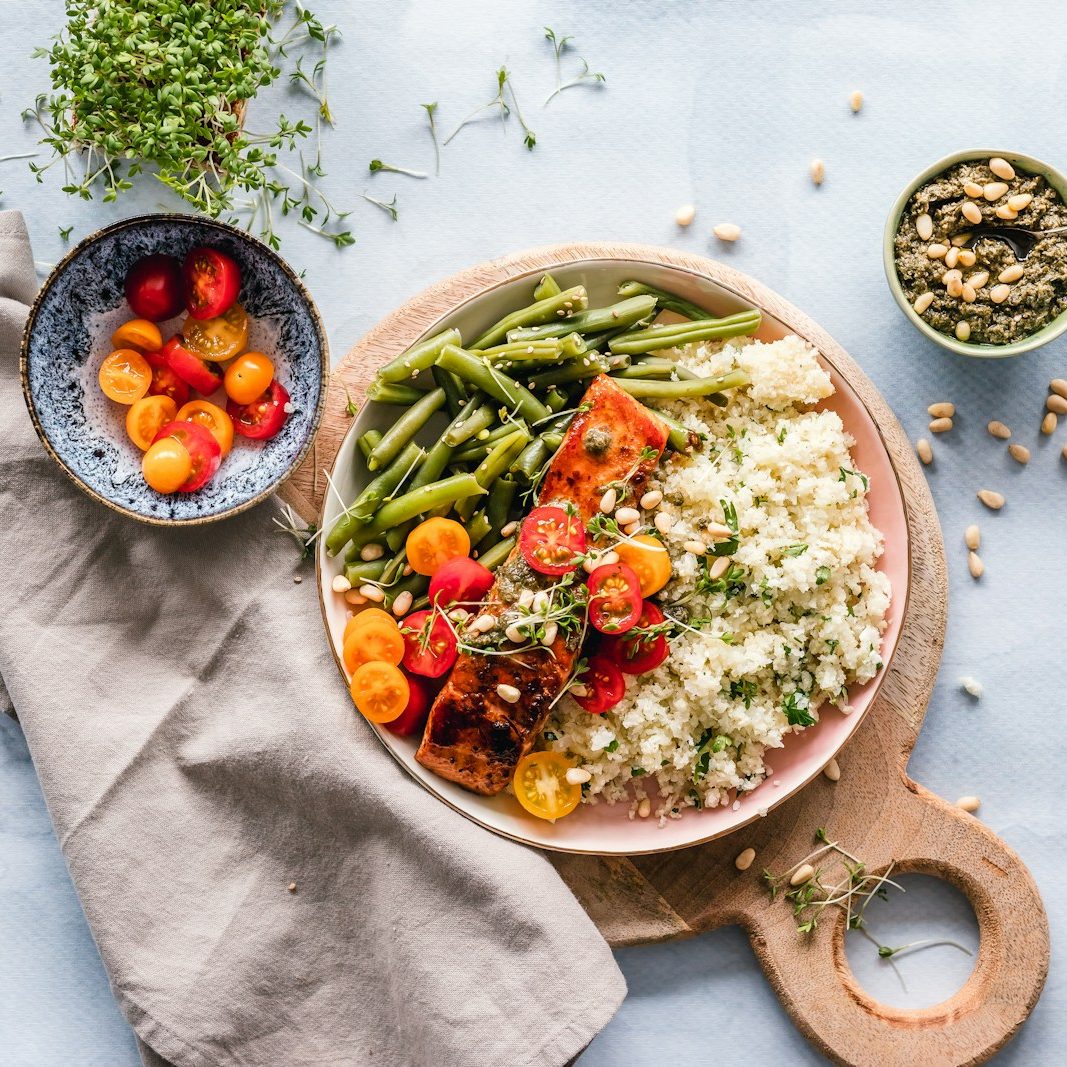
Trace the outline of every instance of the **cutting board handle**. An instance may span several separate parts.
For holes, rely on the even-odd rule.
[[[898,1009],[877,1002],[858,985],[845,954],[845,914],[839,911],[809,936],[797,934],[791,908],[779,899],[761,911],[748,913],[744,921],[763,970],[800,1029],[836,1063],[876,1067],[945,1067],[982,1062],[1008,1041],[1030,1013],[1042,989],[1048,969],[1048,932],[1046,915],[1035,883],[1015,853],[974,817],[907,781],[896,804],[880,805],[882,825],[873,825],[870,839],[893,841],[894,873],[916,872],[945,879],[963,892],[973,907],[981,938],[973,972],[964,986],[946,1001],[925,1009]]]

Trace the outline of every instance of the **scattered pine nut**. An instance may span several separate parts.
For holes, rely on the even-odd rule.
[[[385,593],[381,588],[366,583],[359,588],[359,594],[367,600],[379,603],[385,599]]]
[[[1040,427],[1042,434],[1049,436],[1053,434],[1057,428],[1058,420],[1056,413],[1049,411],[1043,418]]]
[[[502,537],[510,537],[517,529],[519,524],[515,521],[512,521],[503,526],[500,532]]]
[[[950,268],[955,268],[959,259],[960,249],[956,246],[952,245],[946,254],[945,259],[945,264]]]
[[[973,250],[965,248],[960,248],[959,253],[959,263],[964,266],[969,267],[976,265],[976,254]]]
[[[1059,378],[1052,380],[1049,384],[1050,391],[1060,396],[1067,398],[1067,380]]]
[[[919,295],[914,302],[913,306],[916,313],[921,314],[928,310],[934,299],[934,294],[928,291]]]
[[[481,614],[475,618],[470,625],[470,629],[476,632],[482,633],[486,633],[496,628],[497,622],[496,618],[490,614]]]
[[[967,231],[958,233],[951,238],[951,244],[956,247],[963,248],[972,237],[971,231]]]
[[[298,887],[296,882],[290,882],[287,887],[287,891],[291,893],[295,893]]]
[[[521,696],[519,689],[514,686],[504,683],[500,683],[496,688],[497,695],[503,700],[509,703],[513,704],[518,702]]]
[[[790,879],[790,886],[796,886],[808,881],[814,876],[815,872],[814,867],[809,863],[804,863],[794,871]]]
[[[651,800],[647,797],[643,797],[638,804],[637,813],[638,817],[643,818],[647,818],[651,813]]]
[[[984,563],[976,552],[972,550],[968,556],[968,568],[971,575],[974,579],[980,579],[984,572]]]
[[[941,277],[941,282],[947,286],[953,282],[962,282],[963,275],[961,270],[957,269],[948,269]],[[949,265],[949,258],[955,251],[958,255],[958,250],[954,249],[950,249],[945,258],[946,265]]]
[[[723,524],[712,522],[708,522],[705,527],[707,533],[710,538],[715,541],[729,540],[733,535],[733,531],[727,526]]]
[[[1017,212],[1024,210],[1030,204],[1033,199],[1032,194],[1026,193],[1012,195],[1008,200],[1008,206],[1013,210]]]
[[[962,689],[970,696],[977,700],[981,698],[983,692],[983,688],[980,682],[971,676],[960,676],[959,683]]]
[[[736,868],[740,871],[745,871],[749,869],[754,861],[756,854],[755,850],[750,847],[740,852],[735,859],[734,863]]]
[[[615,513],[615,520],[621,526],[626,526],[640,519],[640,513],[636,508],[630,507],[621,507]]]
[[[1005,203],[999,206],[995,209],[995,213],[998,218],[1009,221],[1013,221],[1018,218],[1018,213]]]
[[[672,530],[674,521],[671,515],[666,512],[661,511],[656,514],[654,521],[655,526],[659,532],[666,535]]]
[[[989,168],[995,176],[1004,180],[1009,181],[1015,178],[1016,174],[1014,167],[1008,161],[1001,157],[992,157],[988,163]]]
[[[332,590],[337,593],[344,593],[350,590],[352,586],[348,578],[343,574],[338,574],[332,579],[331,586]]]
[[[675,217],[676,224],[681,227],[688,227],[693,221],[695,217],[695,206],[692,204],[687,204],[678,208]]]
[[[929,424],[929,430],[934,433],[943,433],[951,430],[954,424],[952,419],[943,417],[932,420]]]
[[[924,213],[917,217],[916,222],[916,231],[921,241],[928,241],[932,238],[933,232],[933,222],[930,214]]]
[[[962,320],[956,323],[955,332],[957,339],[964,342],[969,340],[971,332],[970,324],[966,320]]]
[[[1019,280],[1023,276],[1024,270],[1024,264],[1016,262],[1002,270],[998,276],[998,281],[1004,283],[1012,283]]]
[[[981,805],[980,799],[976,796],[962,796],[957,800],[955,806],[969,813],[974,813],[978,811]]]
[[[825,165],[823,160],[817,158],[812,160],[810,167],[810,175],[813,182],[816,186],[822,186],[825,176]]]
[[[963,283],[961,278],[951,277],[946,283],[946,290],[948,295],[953,298],[957,298],[961,297],[963,290]],[[959,272],[950,272],[954,274]]]
[[[662,501],[663,495],[660,490],[651,490],[642,495],[639,502],[642,509],[647,510],[652,510],[658,507]]]
[[[705,555],[707,552],[707,546],[702,542],[694,540],[690,540],[685,542],[682,547],[687,552],[696,555]]]
[[[927,249],[927,256],[932,259],[944,258],[948,251],[948,246],[940,242],[936,242],[929,245]]]
[[[303,580],[302,576],[298,575],[294,575],[293,580],[294,584],[301,584]]]
[[[937,402],[928,406],[927,411],[930,416],[934,418],[940,418],[944,417],[951,418],[956,414],[956,408],[953,402]]]
[[[986,183],[983,188],[983,195],[986,200],[990,202],[998,200],[1007,192],[1009,187],[1006,182],[1002,181]]]
[[[841,774],[840,767],[836,758],[831,758],[823,769],[823,775],[829,780],[833,782],[839,781]]]
[[[605,514],[609,514],[614,510],[617,499],[617,491],[613,488],[609,488],[602,496],[599,505],[599,510]]]
[[[977,298],[977,294],[973,285],[969,282],[965,282],[962,284],[961,295],[965,303],[974,303]]]
[[[1059,415],[1067,414],[1067,399],[1057,393],[1053,393],[1047,398],[1046,405],[1049,412]]]
[[[977,551],[980,546],[980,527],[976,524],[971,524],[966,529],[964,535],[965,545],[972,551]]]
[[[1026,446],[1017,443],[1009,446],[1008,451],[1012,458],[1023,465],[1027,464],[1030,460],[1031,456],[1031,452]]]
[[[964,202],[961,208],[961,213],[965,219],[973,224],[979,224],[982,220],[982,216],[981,209],[972,201],[969,200]]]
[[[969,197],[975,198],[983,196],[983,187],[972,181],[965,181],[962,186],[964,194]]]
[[[640,533],[641,527],[641,523],[639,519],[631,522],[622,527],[622,532],[627,536],[634,536]]]
[[[993,437],[1000,439],[1009,439],[1012,435],[1012,430],[1000,421],[993,420],[988,423],[987,430]]]
[[[989,295],[992,302],[996,304],[1000,304],[1004,302],[1010,294],[1011,287],[1006,284],[998,284],[991,288]]]
[[[722,577],[733,563],[729,556],[721,556],[715,558],[708,568],[708,576],[711,581],[716,581]]]
[[[987,507],[992,510],[999,510],[1005,505],[1005,498],[1001,493],[991,490],[983,489],[978,491],[977,496],[980,501]]]
[[[734,242],[738,240],[741,235],[741,229],[738,225],[731,223],[720,223],[713,228],[713,233],[715,237],[724,242]]]
[[[413,594],[408,590],[403,590],[394,598],[391,609],[394,616],[400,618],[407,614],[411,607],[413,602]]]
[[[916,443],[916,451],[920,459],[924,465],[929,465],[933,460],[933,452],[930,442],[925,438],[920,438]]]
[[[853,113],[857,113],[862,109],[864,101],[864,94],[860,90],[855,90],[850,94],[849,101],[850,107]]]
[[[590,781],[592,776],[590,772],[586,768],[572,767],[567,770],[565,777],[569,784],[580,785]]]
[[[384,553],[384,549],[382,545],[377,543],[371,543],[366,545],[361,549],[360,554],[361,560],[369,562],[381,558]]]
[[[355,589],[351,589],[344,594],[344,599],[347,604],[351,606],[361,606],[366,603],[367,598],[363,596],[359,590]]]
[[[976,290],[983,288],[989,281],[989,271],[981,270],[971,275],[967,278],[967,282]]]

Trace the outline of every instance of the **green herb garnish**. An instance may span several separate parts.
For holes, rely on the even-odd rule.
[[[427,173],[412,170],[385,163],[378,159],[371,159],[368,170],[372,173],[384,172],[395,173],[410,176],[415,178],[424,179],[428,177]]]

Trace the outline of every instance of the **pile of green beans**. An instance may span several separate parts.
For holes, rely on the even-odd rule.
[[[383,366],[368,391],[368,399],[405,409],[386,431],[367,430],[358,440],[358,458],[374,476],[325,536],[329,554],[345,553],[346,575],[353,586],[375,585],[384,591],[386,607],[402,592],[411,592],[416,607],[425,605],[428,580],[407,567],[405,544],[408,533],[420,521],[432,515],[453,516],[465,524],[475,557],[491,570],[505,560],[516,542],[511,526],[535,504],[538,487],[593,376],[608,374],[630,395],[650,403],[697,397],[722,406],[727,392],[749,383],[742,371],[704,378],[677,364],[669,350],[688,344],[756,333],[761,317],[755,309],[716,319],[688,300],[633,280],[619,287],[619,300],[604,307],[590,307],[585,286],[563,287],[548,273],[536,282],[532,304],[506,315],[465,347],[459,330],[451,329],[422,340]],[[699,437],[668,414],[653,408],[669,428],[668,448],[683,452],[694,449]],[[686,320],[652,324],[661,311]]]

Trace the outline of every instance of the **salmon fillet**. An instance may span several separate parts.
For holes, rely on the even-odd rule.
[[[461,654],[432,707],[416,759],[426,768],[476,793],[495,796],[509,784],[518,761],[533,747],[553,704],[568,679],[580,650],[559,635],[550,652],[533,650],[509,655]],[[668,429],[664,423],[605,376],[597,376],[590,385],[560,447],[543,479],[538,504],[574,504],[585,523],[596,513],[607,483],[626,480],[638,496],[666,444]],[[517,597],[517,589],[547,587],[556,579],[531,571],[517,547],[497,572],[497,580],[489,594],[485,611],[500,616]],[[521,695],[516,703],[504,701],[496,690],[501,684],[513,686]]]

